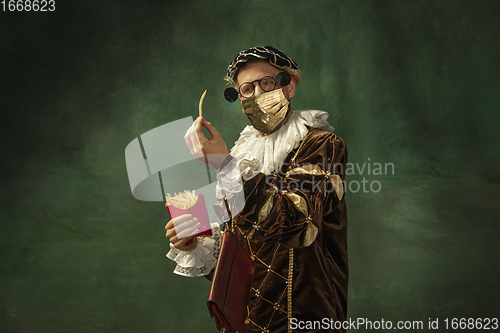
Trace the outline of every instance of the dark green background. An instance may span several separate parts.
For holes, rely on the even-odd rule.
[[[218,128],[230,147],[248,121],[237,104],[227,103],[222,97],[226,67],[239,51],[257,45],[272,45],[288,53],[302,68],[303,80],[293,100],[294,109],[314,108],[328,111],[336,133],[347,141],[350,163],[395,163],[395,175],[354,175],[347,181],[381,181],[380,193],[347,192],[349,215],[349,256],[350,264],[349,317],[391,321],[440,319],[440,332],[447,317],[489,318],[500,314],[499,253],[500,184],[499,85],[500,1],[203,1],[92,1],[56,1],[55,13],[0,13],[1,201],[0,332],[217,332],[205,304],[209,283],[204,279],[190,279],[171,274],[175,264],[164,257],[169,248],[163,229],[169,215],[161,203],[135,201],[130,192],[124,158],[124,147],[140,134],[170,121],[196,114],[199,97],[208,88],[204,116]]]

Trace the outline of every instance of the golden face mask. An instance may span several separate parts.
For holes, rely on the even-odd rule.
[[[244,111],[252,124],[256,129],[263,133],[269,134],[278,129],[286,117],[290,102],[285,96],[282,89],[278,89],[254,97],[242,100],[243,111]]]

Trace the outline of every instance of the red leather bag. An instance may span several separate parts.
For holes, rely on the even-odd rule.
[[[233,233],[234,229],[234,225],[231,217],[231,227],[226,229],[224,233],[207,302],[207,304],[211,317],[215,318],[216,324],[219,331],[223,328],[227,329],[232,328],[240,332],[243,330],[244,324],[246,317],[248,300],[253,278],[255,264],[245,250]],[[229,208],[227,202],[225,207]]]

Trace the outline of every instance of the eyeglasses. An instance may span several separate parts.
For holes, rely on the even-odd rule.
[[[252,82],[245,82],[239,86],[239,92],[233,87],[229,87],[225,89],[224,94],[225,99],[230,102],[235,102],[238,98],[238,93],[244,98],[250,98],[254,96],[255,92],[255,87],[254,83],[258,82],[262,90],[268,92],[274,90],[277,84],[282,87],[289,85],[291,81],[291,75],[286,71],[281,71],[276,77],[276,79],[270,76],[266,76],[259,80],[256,80]]]
[[[255,83],[258,82],[262,90],[266,92],[269,92],[275,89],[276,85],[276,81],[273,77],[269,76],[266,76],[258,80],[255,80],[251,82],[245,82],[240,85],[238,89],[239,94],[243,97],[246,98],[250,98],[254,96],[255,92]]]

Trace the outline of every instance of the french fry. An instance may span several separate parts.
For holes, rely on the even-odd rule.
[[[187,190],[183,191],[185,192],[178,193],[174,193],[174,194],[173,198],[169,193],[167,193],[166,198],[166,206],[170,206],[171,205],[180,209],[187,209],[191,207],[197,202],[198,198],[197,194],[196,196],[194,189],[192,192]]]
[[[207,90],[205,90],[200,99],[199,106],[199,116],[202,117],[203,117],[202,106],[202,104],[207,92]]]

